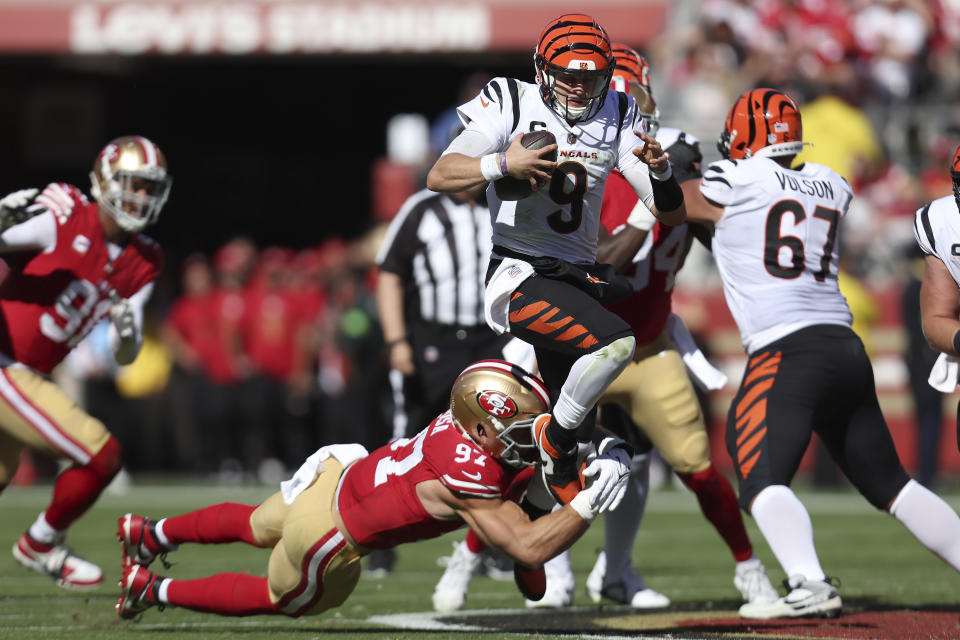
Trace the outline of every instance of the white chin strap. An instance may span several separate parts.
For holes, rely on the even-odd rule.
[[[767,146],[760,149],[753,154],[754,157],[772,157],[798,154],[802,151],[804,146],[814,146],[810,142],[799,142],[795,141],[791,142],[779,143]]]

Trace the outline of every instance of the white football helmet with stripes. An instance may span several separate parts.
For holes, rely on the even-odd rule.
[[[172,180],[168,173],[165,157],[156,144],[141,136],[125,136],[111,140],[99,154],[91,175],[91,193],[98,202],[114,219],[121,228],[130,232],[139,232],[148,225],[155,222],[169,194]]]
[[[503,451],[487,451],[512,468],[532,465],[539,459],[532,427],[535,418],[548,410],[550,405],[549,393],[543,381],[518,366],[501,360],[483,360],[471,364],[458,377],[452,386],[450,407],[457,424],[467,435],[476,441],[479,427],[490,430],[503,445]]]

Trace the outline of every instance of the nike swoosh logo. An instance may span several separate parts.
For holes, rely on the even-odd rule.
[[[488,107],[490,103],[484,100],[482,96],[480,99],[480,100],[482,107],[486,108],[487,107]]]
[[[474,480],[479,481],[481,478],[481,473],[478,472],[474,474],[469,472],[463,471],[463,474],[468,477]]]

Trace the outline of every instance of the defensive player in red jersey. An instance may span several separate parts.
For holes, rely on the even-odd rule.
[[[121,618],[130,618],[155,605],[171,605],[229,616],[262,614],[313,615],[341,605],[355,588],[361,572],[360,558],[373,550],[435,537],[467,524],[490,546],[507,554],[526,567],[535,568],[570,545],[583,534],[596,514],[612,507],[622,496],[621,475],[628,470],[619,449],[592,458],[582,476],[597,478],[562,508],[533,522],[517,503],[505,499],[507,490],[522,468],[538,458],[533,431],[534,419],[550,407],[547,386],[518,367],[502,361],[486,360],[469,365],[452,385],[450,409],[411,439],[401,439],[369,453],[360,445],[332,445],[318,450],[280,490],[258,506],[227,503],[214,505],[176,517],[153,520],[132,513],[120,518],[118,535],[123,551],[123,571],[117,611]],[[171,579],[151,573],[147,567],[156,557],[186,542],[221,543],[238,541],[272,550],[266,578],[229,572],[194,580]]]
[[[688,224],[665,226],[650,214],[622,176],[613,172],[608,182],[601,211],[601,235],[612,234],[612,238],[599,246],[599,261],[617,265],[630,278],[635,293],[628,299],[607,307],[630,324],[637,343],[632,362],[607,389],[603,398],[605,427],[611,428],[614,414],[606,405],[613,403],[624,409],[633,424],[620,434],[630,440],[629,430],[636,426],[647,446],[634,445],[645,454],[635,456],[631,487],[621,505],[605,517],[605,547],[587,581],[588,595],[598,603],[603,596],[641,608],[667,606],[670,600],[649,588],[633,568],[632,549],[643,515],[647,490],[650,443],[657,447],[667,464],[696,495],[703,514],[712,523],[729,548],[736,563],[734,583],[746,602],[777,599],[760,559],[755,557],[739,510],[736,495],[729,481],[714,468],[710,458],[706,424],[686,367],[707,372],[697,381],[709,388],[711,371],[678,318],[670,315],[673,283],[693,240],[694,229]],[[639,53],[624,45],[614,44],[615,70],[611,87],[632,93],[652,130],[669,157],[678,181],[699,180],[701,155],[697,139],[678,129],[660,127],[649,83],[649,64]]]
[[[155,144],[139,135],[114,139],[98,154],[92,174],[92,202],[76,187],[61,183],[50,184],[41,192],[33,188],[16,192],[0,201],[0,221],[11,225],[0,233],[0,249],[12,268],[0,287],[0,491],[12,480],[23,447],[73,463],[55,481],[52,501],[13,547],[13,556],[24,566],[54,578],[59,586],[76,589],[94,589],[103,581],[101,568],[75,555],[65,543],[67,528],[88,510],[121,467],[120,445],[101,422],[88,415],[45,377],[103,316],[110,316],[109,338],[117,363],[130,364],[140,350],[143,307],[162,262],[160,247],[138,232],[156,220],[168,196],[171,182],[163,154]]]

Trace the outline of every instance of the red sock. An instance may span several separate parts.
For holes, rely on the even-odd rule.
[[[185,580],[170,580],[167,589],[167,600],[169,604],[197,611],[208,612],[228,616],[244,616],[279,612],[271,601],[267,579],[246,574],[225,573],[199,579]]]
[[[753,555],[752,546],[744,526],[736,495],[729,481],[712,466],[695,474],[678,474],[682,480],[696,495],[701,509],[706,518],[711,522],[729,547],[736,561],[740,562],[748,559]]]
[[[467,532],[466,539],[467,548],[475,554],[483,552],[486,547],[485,543],[476,534],[472,529]]]
[[[99,452],[86,465],[70,467],[59,475],[55,482],[52,500],[45,512],[45,518],[52,528],[61,531],[66,530],[71,524],[86,512],[120,469],[120,446],[115,438],[111,437]]]
[[[213,505],[183,515],[167,518],[163,523],[162,530],[170,544],[179,544],[185,542],[192,542],[207,544],[227,543],[241,541],[257,547],[249,520],[257,506],[234,503],[222,503]]]

